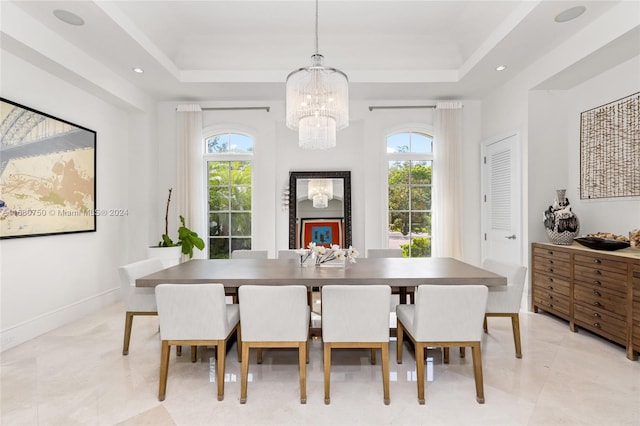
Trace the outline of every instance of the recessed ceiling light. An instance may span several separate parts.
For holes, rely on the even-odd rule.
[[[141,74],[145,72],[144,71],[142,68],[136,67],[132,69],[133,72]]]
[[[61,9],[57,9],[52,12],[58,19],[68,24],[76,26],[80,26],[84,25],[85,21],[79,16],[69,11]]]
[[[555,21],[560,23],[569,21],[574,19],[578,17],[583,14],[586,10],[586,6],[575,6],[577,7],[570,8],[558,14],[554,19]]]
[[[508,67],[505,65],[498,65],[500,66],[496,67],[496,71],[502,71],[506,69]]]

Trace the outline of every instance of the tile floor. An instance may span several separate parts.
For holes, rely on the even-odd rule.
[[[234,344],[228,355],[224,402],[216,400],[215,365],[212,349],[201,351],[195,364],[191,364],[188,347],[179,359],[172,353],[166,400],[159,403],[157,396],[160,347],[157,317],[135,317],[129,356],[121,356],[124,317],[123,305],[117,304],[46,334],[1,354],[1,425],[417,425],[640,425],[640,362],[627,360],[623,348],[584,331],[572,334],[566,322],[544,314],[522,313],[523,359],[515,359],[509,319],[491,318],[483,346],[485,405],[476,404],[470,353],[461,360],[453,350],[450,365],[443,365],[438,349],[430,350],[434,379],[426,384],[426,406],[417,404],[414,357],[408,347],[404,352],[404,364],[398,365],[395,360],[395,340],[391,346],[391,405],[383,405],[380,365],[370,366],[367,351],[337,351],[333,356],[331,405],[324,405],[321,340],[313,340],[310,345],[310,360],[307,372],[308,404],[300,405],[296,353],[289,350],[265,350],[263,365],[257,365],[252,353],[247,405],[239,405],[240,369]]]

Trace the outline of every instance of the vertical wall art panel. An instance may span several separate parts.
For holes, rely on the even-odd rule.
[[[640,196],[640,92],[618,100],[581,113],[580,150],[580,199],[610,198],[619,197]]]
[[[96,231],[95,189],[96,151],[96,132],[4,99],[0,98],[0,239]]]

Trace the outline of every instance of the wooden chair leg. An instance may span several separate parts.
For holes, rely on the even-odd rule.
[[[419,404],[424,405],[425,403],[425,397],[424,368],[424,364],[418,354],[423,354],[425,348],[424,343],[414,342],[415,346],[416,370],[417,387],[418,399]]]
[[[403,354],[402,355],[403,347],[402,349],[403,343],[403,337],[404,331],[402,323],[399,321],[397,321],[397,335],[396,352],[396,356],[397,364],[402,364],[402,360]]]
[[[519,315],[520,314],[516,313],[511,315],[512,327],[513,334],[516,354],[516,358],[522,358],[521,347],[520,331],[519,322]]]
[[[182,354],[182,347],[181,345],[177,345],[176,348],[176,356],[181,356]]]
[[[305,346],[306,352],[306,364],[309,364],[309,341],[307,338],[306,344],[306,348]]]
[[[224,383],[225,363],[226,343],[225,339],[217,342],[217,382],[217,397],[218,401],[222,401],[224,398]]]
[[[133,318],[133,314],[130,312],[125,312],[125,322],[124,337],[123,348],[122,355],[128,355],[132,326]]]
[[[249,343],[243,343],[242,346],[241,376],[241,388],[240,403],[245,405],[247,397],[247,385],[248,375],[249,353]]]
[[[301,404],[306,404],[307,395],[306,394],[306,368],[307,356],[306,352],[307,345],[307,341],[299,343],[299,364],[300,386],[300,398]]]
[[[487,318],[486,314],[484,317],[483,324],[483,328],[485,333],[489,332],[488,331]]]
[[[237,345],[237,352],[238,362],[241,362],[241,351],[242,347],[241,338],[241,329],[240,325],[238,325],[236,333]]]
[[[323,343],[324,361],[324,402],[326,405],[330,404],[330,380],[331,358],[331,346],[327,343]]]
[[[459,349],[459,354],[460,358],[465,358],[466,354],[466,351],[464,346],[461,346]]]
[[[170,355],[170,346],[167,341],[162,341],[161,354],[160,370],[159,389],[159,396],[158,394],[159,401],[163,401],[165,399],[167,382],[168,372],[169,359]]]
[[[485,403],[484,396],[483,384],[482,363],[480,346],[480,342],[474,342],[472,345],[472,353],[473,361],[474,375],[476,390],[476,399],[478,403],[483,404]]]
[[[376,358],[376,350],[375,348],[371,348],[371,352],[370,359],[371,365],[375,365],[377,361]]]
[[[450,347],[444,347],[443,350],[443,363],[445,364],[449,364]]]
[[[197,358],[197,346],[193,345],[195,346],[191,346],[191,362],[194,363],[196,362]]]
[[[257,348],[257,362],[258,364],[262,364],[263,360],[263,348]]]
[[[382,366],[383,384],[383,388],[384,404],[389,406],[390,402],[389,379],[389,346],[388,342],[382,344],[381,350]]]

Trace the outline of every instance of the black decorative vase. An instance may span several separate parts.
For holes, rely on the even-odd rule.
[[[554,244],[563,245],[568,245],[572,244],[573,240],[579,233],[579,221],[576,215],[572,212],[568,198],[565,195],[567,190],[556,190],[556,198],[554,202],[544,213],[544,223],[550,242]]]

